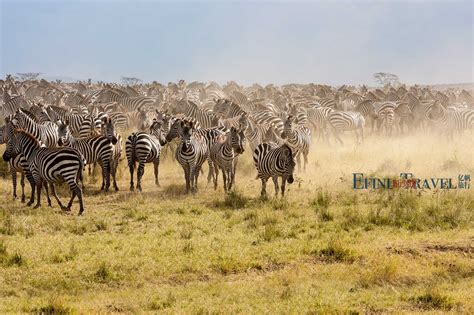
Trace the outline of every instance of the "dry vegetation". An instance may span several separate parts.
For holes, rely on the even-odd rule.
[[[185,196],[182,169],[169,157],[161,164],[161,188],[154,187],[152,166],[147,164],[143,193],[129,193],[129,176],[124,162],[121,170],[120,193],[97,193],[99,177],[88,179],[85,216],[67,215],[61,213],[56,205],[34,210],[12,200],[10,179],[0,179],[0,313],[29,312],[51,314],[102,312],[237,313],[348,313],[448,311],[474,313],[474,235],[473,224],[474,190],[413,192],[405,191],[351,191],[351,172],[381,175],[396,175],[401,171],[413,171],[417,176],[454,177],[459,173],[474,175],[473,136],[468,134],[452,142],[438,136],[434,143],[431,136],[388,138],[369,137],[363,146],[350,145],[351,135],[346,135],[346,146],[341,148],[316,142],[311,153],[309,171],[297,174],[297,181],[290,186],[286,199],[259,200],[260,183],[256,179],[249,152],[241,159],[237,176],[237,191],[225,196],[221,188],[216,192],[200,178],[200,192],[195,196]]]

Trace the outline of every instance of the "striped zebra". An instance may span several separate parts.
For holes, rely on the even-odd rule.
[[[281,192],[282,198],[285,193],[286,181],[290,184],[294,182],[293,171],[294,173],[295,162],[291,148],[285,144],[278,146],[274,144],[267,143],[263,143],[258,145],[253,154],[254,163],[258,173],[258,178],[260,178],[262,183],[261,197],[266,198],[267,194],[266,189],[267,180],[271,177],[273,180],[275,188],[275,196],[278,196],[278,177],[282,177]]]
[[[292,150],[293,156],[297,157],[298,171],[301,171],[301,155],[305,156],[304,157],[304,170],[306,170],[306,166],[308,161],[308,156],[309,150],[311,143],[311,131],[304,126],[295,126],[295,116],[289,115],[284,123],[284,130],[281,135],[281,139],[286,139],[288,145]]]
[[[208,159],[209,151],[208,146],[204,138],[200,134],[196,133],[192,122],[180,121],[179,136],[181,141],[176,151],[176,159],[182,167],[185,173],[186,189],[186,193],[192,192],[193,193],[197,193],[197,184],[200,171],[203,163]]]
[[[47,122],[43,124],[39,124],[36,122],[24,112],[20,108],[13,117],[12,121],[13,121],[15,126],[24,130],[34,136],[36,139],[41,140],[44,145],[48,147],[55,147],[59,138],[58,135],[58,129],[56,124],[52,122]]]
[[[461,132],[465,130],[474,130],[474,109],[448,109],[443,106],[440,102],[435,102],[427,114],[429,119],[435,123],[434,127],[439,130],[440,130],[448,136],[448,138],[453,138],[454,131]]]
[[[125,145],[127,160],[131,178],[130,183],[130,188],[131,192],[135,189],[134,185],[133,176],[137,161],[139,163],[137,171],[137,183],[136,187],[138,191],[142,191],[141,181],[144,173],[145,164],[153,162],[154,166],[155,184],[160,187],[158,176],[158,170],[160,161],[161,147],[166,144],[161,127],[162,129],[162,121],[155,120],[151,126],[148,133],[143,131],[132,133],[127,139]]]
[[[245,142],[245,137],[244,132],[232,127],[231,127],[229,132],[212,146],[209,153],[211,161],[212,161],[215,174],[214,181],[214,189],[217,189],[217,184],[219,169],[221,169],[223,174],[224,189],[225,193],[231,189],[235,179],[236,157],[244,152]]]
[[[232,127],[245,132],[249,125],[249,121],[248,118],[247,113],[244,112],[239,115],[234,117],[228,118],[220,118],[218,122],[218,126],[221,126],[227,128],[225,129],[229,129]]]
[[[81,188],[77,184],[78,180],[82,181],[82,173],[85,161],[82,155],[76,150],[72,148],[48,148],[42,147],[39,141],[32,135],[21,129],[15,129],[10,136],[6,149],[3,155],[3,159],[8,162],[12,157],[21,153],[27,161],[34,180],[37,194],[36,208],[41,207],[41,190],[44,181],[49,206],[51,202],[48,189],[48,184],[50,185],[54,196],[63,211],[70,211],[73,201],[77,195],[80,205],[79,215],[83,214],[84,208]],[[63,181],[67,182],[72,193],[72,197],[67,206],[64,206],[57,195],[56,190],[54,185]]]
[[[330,107],[313,107],[307,109],[307,114],[309,125],[318,135],[318,139],[327,139],[327,118],[329,113],[334,111],[334,109]]]
[[[24,203],[25,202],[24,179],[26,177],[30,184],[32,192],[28,204],[29,205],[33,204],[34,200],[34,180],[30,171],[26,160],[22,154],[18,154],[11,158],[9,162],[9,166],[12,178],[13,191],[12,191],[14,199],[18,198],[17,197],[17,173],[19,172],[21,175],[20,186],[21,184],[21,202]],[[14,128],[10,122],[9,117],[7,117],[5,126],[0,127],[0,145],[8,142],[8,136]]]
[[[111,159],[110,166],[114,189],[117,191],[119,190],[116,180],[116,174],[119,164],[119,163],[122,158],[122,154],[123,148],[122,139],[121,135],[115,132],[115,124],[111,118],[107,117],[103,117],[101,127],[101,135],[110,139],[116,138],[117,140],[115,144],[111,141],[113,148],[113,153]]]
[[[361,113],[364,118],[366,122],[370,120],[371,128],[371,132],[374,133],[375,127],[375,123],[377,118],[377,114],[374,107],[373,103],[375,102],[371,101],[373,100],[367,99],[363,101],[358,103],[355,108],[355,111]]]
[[[183,99],[176,103],[174,110],[175,113],[181,113],[188,117],[195,118],[199,123],[202,128],[211,128],[217,126],[218,124],[219,117],[209,111],[205,110],[199,108],[194,102]]]
[[[70,131],[68,122],[67,121],[63,123],[58,121],[58,130],[59,136],[58,145],[61,146],[71,147],[81,153],[84,157],[87,164],[99,163],[102,169],[102,185],[101,190],[109,191],[110,183],[111,165],[113,153],[113,144],[117,144],[117,138],[114,136],[107,137],[101,136],[93,136],[85,138],[75,138]]]
[[[377,130],[383,130],[386,135],[392,135],[395,115],[395,110],[397,106],[397,103],[393,101],[385,101],[383,102],[374,102],[373,104],[376,116],[377,116],[376,121]]]
[[[343,142],[339,136],[340,131],[354,131],[355,133],[357,142],[360,144],[363,142],[364,138],[363,134],[365,125],[365,120],[362,114],[358,112],[346,111],[334,111],[328,114],[328,122],[331,127],[334,136],[339,143],[343,145]]]
[[[166,136],[166,141],[171,142],[175,138],[180,137],[180,131],[184,122],[185,123],[192,125],[194,134],[200,138],[206,145],[208,151],[210,151],[211,147],[216,143],[218,138],[224,134],[226,130],[224,126],[202,129],[196,129],[194,120],[176,118],[176,115],[173,123],[172,123]],[[213,168],[213,164],[208,155],[208,163],[209,167],[208,176],[208,184],[213,179],[215,174]]]

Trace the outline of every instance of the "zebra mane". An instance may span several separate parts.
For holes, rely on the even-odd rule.
[[[40,147],[44,146],[43,145],[42,142],[35,137],[31,134],[23,129],[19,128],[15,128],[14,131],[16,133],[21,134],[25,136],[33,141]]]

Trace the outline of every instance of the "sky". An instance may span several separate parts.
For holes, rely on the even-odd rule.
[[[335,85],[350,84],[374,84],[373,76],[374,72],[390,72],[398,75],[401,82],[409,84],[433,84],[474,82],[474,38],[473,1],[275,1],[194,1],[190,2],[176,1],[48,1],[0,0],[0,76],[22,72],[41,72],[43,77],[57,76],[118,82],[122,76],[137,77],[147,82],[155,80],[164,83],[184,79],[188,81],[215,81],[221,83],[233,80],[246,85],[254,83],[264,84],[307,83],[311,82]]]

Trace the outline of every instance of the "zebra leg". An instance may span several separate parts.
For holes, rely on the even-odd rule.
[[[297,158],[298,172],[301,172],[301,150],[296,156]]]
[[[287,179],[286,177],[282,177],[281,193],[281,195],[283,198],[285,194],[286,184]]]
[[[44,185],[47,197],[48,206],[51,207],[52,207],[52,204],[49,192],[48,182],[44,182],[46,183]]]
[[[28,201],[27,206],[31,206],[34,203],[35,193],[36,186],[35,181],[32,174],[28,171],[26,174],[27,180],[29,181],[31,188],[31,193],[29,203]]]
[[[227,184],[228,179],[227,178],[227,171],[228,170],[224,169],[222,171],[222,178],[224,182],[224,192],[227,192],[228,185]]]
[[[308,161],[309,147],[308,150],[304,152],[303,151],[304,157],[304,171],[306,171],[306,168]]]
[[[110,176],[111,166],[110,161],[103,161],[102,164],[102,176],[104,183],[105,181],[105,186],[104,191],[107,192],[109,191],[110,185]]]
[[[61,209],[61,210],[66,211],[67,211],[67,207],[64,206],[61,202],[57,194],[56,189],[54,184],[52,182],[51,187],[51,188],[53,195],[57,201]]]
[[[261,177],[263,178],[261,178],[262,184],[261,197],[264,198],[266,198],[267,197],[266,186],[268,180],[267,176],[266,178]]]
[[[198,181],[199,173],[202,168],[195,165],[193,165],[190,167],[191,179],[191,189],[192,193],[196,193],[198,189],[197,185]],[[194,182],[193,180],[194,178]]]
[[[216,165],[214,165],[214,171],[215,175],[213,179],[214,185],[214,190],[217,190],[218,183],[217,185],[219,171],[219,167]]]
[[[16,171],[12,166],[11,171],[12,180],[13,188],[13,198],[16,199],[17,197],[17,173]]]
[[[130,191],[134,191],[134,184],[133,180],[134,174],[135,165],[135,161],[131,162],[129,162],[130,178],[131,178],[130,181]]]
[[[192,179],[190,177],[190,169],[189,165],[184,165],[183,167],[185,175],[186,187],[186,193],[189,193],[190,191],[190,182]]]
[[[232,163],[228,172],[228,190],[230,191],[232,188],[233,184],[234,172],[233,173],[234,166]]]
[[[233,162],[232,169],[233,167],[232,172],[231,176],[232,174],[231,188],[234,184],[235,186],[235,178],[236,170],[238,159],[238,157],[235,157]]]
[[[25,201],[25,188],[24,190],[25,182],[25,176],[24,171],[21,175],[21,181],[20,181],[22,193],[21,198],[21,202],[24,203]]]
[[[41,179],[35,176],[35,180],[37,192],[37,201],[35,207],[34,205],[34,209],[36,209],[40,207],[41,205],[41,197],[42,181]]]
[[[278,197],[279,188],[278,185],[278,176],[272,176],[272,179],[274,183],[275,189],[275,197]]]
[[[112,166],[111,172],[113,180],[113,183],[115,191],[119,191],[119,188],[116,181],[116,175],[118,167],[118,163],[119,163],[118,159],[113,161]]]
[[[145,162],[141,160],[142,161],[139,161],[138,169],[137,174],[137,190],[141,192],[142,190],[141,181],[144,174]]]
[[[207,182],[208,180],[208,185],[211,181],[211,179],[213,179],[214,172],[214,168],[215,166],[211,160],[209,156],[208,158],[208,162],[209,168]]]
[[[158,158],[153,162],[154,166],[154,170],[155,182],[156,186],[160,187],[159,180],[158,181],[159,169],[160,159],[158,155]]]

